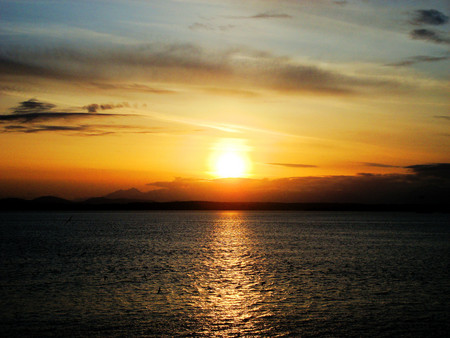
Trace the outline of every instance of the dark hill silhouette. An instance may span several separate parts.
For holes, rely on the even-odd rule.
[[[106,211],[129,210],[244,210],[268,210],[291,211],[398,211],[421,212],[450,212],[450,204],[368,204],[346,203],[295,203],[261,202],[221,202],[199,201],[150,202],[145,202],[133,200],[121,199],[94,198],[79,202],[65,200],[57,197],[45,196],[45,197],[29,200],[12,198],[0,199],[0,211],[88,211],[101,210]]]
[[[41,196],[43,197],[39,197],[32,200],[33,203],[40,204],[47,204],[51,205],[64,204],[71,204],[74,202],[65,199],[53,196]]]
[[[132,189],[123,190],[119,190],[104,196],[104,198],[112,200],[122,200],[126,199],[129,200],[144,201],[148,200],[148,198],[146,194],[135,188],[130,188]]]
[[[97,205],[114,204],[121,204],[140,203],[144,203],[153,202],[143,199],[122,198],[97,197],[93,197],[95,198],[90,198],[84,201],[81,202],[84,204]]]

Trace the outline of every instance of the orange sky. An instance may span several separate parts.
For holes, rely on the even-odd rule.
[[[444,1],[387,3],[383,1],[363,1],[273,2],[261,0],[244,3],[229,1],[80,2],[68,1],[51,7],[44,1],[25,2],[5,1],[2,7],[0,65],[0,196],[34,197],[49,194],[72,198],[104,195],[115,190],[135,187],[145,191],[150,189],[149,183],[159,181],[171,182],[177,178],[199,180],[235,176],[258,180],[276,180],[288,177],[354,176],[360,173],[387,174],[411,174],[410,165],[449,163],[449,51],[448,8]]]

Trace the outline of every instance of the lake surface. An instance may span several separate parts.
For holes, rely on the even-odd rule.
[[[0,213],[0,330],[3,336],[187,336],[191,337],[232,336],[264,337],[361,336],[446,336],[450,329],[450,214],[310,212],[195,212],[26,213]]]

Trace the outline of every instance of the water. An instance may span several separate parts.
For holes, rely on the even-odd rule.
[[[355,336],[445,336],[450,328],[450,216],[444,214],[296,212],[115,212],[111,213],[0,213],[0,332],[5,336],[187,336],[191,337],[232,336],[266,337]]]

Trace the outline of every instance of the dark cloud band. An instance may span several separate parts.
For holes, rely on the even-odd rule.
[[[442,44],[450,44],[450,39],[438,32],[432,30],[426,29],[416,29],[410,32],[410,37],[413,39],[417,40],[421,40]]]
[[[113,133],[115,129],[120,128],[120,126],[110,125],[96,126],[89,124],[72,124],[78,120],[86,120],[123,117],[131,115],[124,114],[98,113],[96,109],[113,109],[118,106],[124,107],[124,104],[118,105],[91,105],[86,108],[89,112],[83,112],[68,110],[57,109],[56,105],[34,99],[30,99],[26,101],[20,102],[18,106],[11,108],[9,113],[0,114],[0,129],[4,132],[36,133],[43,132],[78,132],[87,135],[103,135]],[[43,122],[52,123],[48,125],[38,124]]]
[[[417,10],[414,14],[414,18],[412,19],[412,23],[417,25],[421,24],[436,25],[441,25],[445,24],[449,21],[449,17],[443,13],[437,10],[433,9],[429,9],[427,10],[423,9],[421,10]]]
[[[440,163],[436,164],[423,164],[408,166],[410,173],[398,174],[361,174],[350,176],[329,176],[295,177],[276,179],[227,179],[205,180],[186,179],[178,178],[173,181],[153,182],[149,184],[154,190],[141,194],[143,199],[158,201],[191,200],[236,201],[236,186],[243,193],[239,195],[240,201],[279,202],[306,202],[375,203],[448,203],[448,192],[450,188],[450,163]]]
[[[9,68],[8,76],[0,72],[0,83],[10,83],[11,76],[35,78],[51,77],[57,80],[77,81],[90,86],[98,86],[106,90],[124,89],[131,91],[143,91],[158,94],[167,94],[171,91],[134,84],[130,85],[119,85],[125,83],[140,81],[188,83],[189,85],[216,86],[218,82],[225,88],[240,88],[270,90],[292,94],[299,93],[311,93],[331,95],[345,95],[372,90],[378,91],[388,88],[398,88],[399,84],[392,80],[381,80],[371,77],[348,75],[309,64],[300,63],[285,57],[241,47],[217,52],[209,52],[197,46],[189,44],[150,44],[124,50],[92,50],[78,51],[60,48],[57,54],[54,49],[26,50],[11,46],[9,51],[0,51],[0,69]],[[11,55],[15,55],[15,60],[8,59]]]

